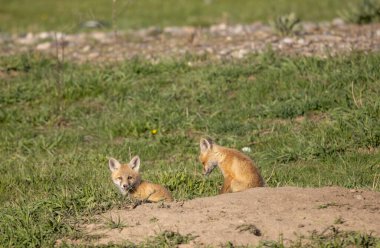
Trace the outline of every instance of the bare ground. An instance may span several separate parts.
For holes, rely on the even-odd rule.
[[[95,217],[97,223],[82,226],[86,233],[101,237],[92,244],[120,243],[127,240],[136,243],[143,241],[164,231],[170,231],[177,232],[183,235],[191,234],[196,237],[188,246],[202,246],[211,245],[216,246],[230,242],[236,245],[243,245],[247,244],[256,245],[265,240],[277,240],[282,236],[285,244],[301,235],[309,236],[313,231],[322,232],[333,225],[341,230],[365,233],[370,233],[374,236],[380,236],[380,192],[357,190],[352,190],[336,187],[312,188],[281,187],[283,188],[256,188],[241,192],[166,204],[143,204],[134,209],[114,210]],[[111,229],[107,223],[111,218],[120,221],[125,227]]]

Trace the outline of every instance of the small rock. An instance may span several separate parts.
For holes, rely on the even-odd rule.
[[[96,39],[94,40],[102,41],[106,39],[107,37],[106,38],[106,33],[102,32],[94,32],[92,33],[91,34],[92,38]]]
[[[363,196],[361,195],[355,195],[355,198],[358,200],[363,200]]]
[[[294,40],[291,38],[287,37],[283,39],[282,42],[282,43],[286,44],[290,44],[289,45],[294,43]]]
[[[33,34],[34,33],[27,33],[25,36],[17,40],[18,42],[18,43],[26,45],[33,44],[35,42],[35,38]]]
[[[160,35],[163,31],[161,28],[157,27],[150,27],[148,28],[139,30],[138,32],[137,30],[137,34],[141,36],[156,36]]]
[[[51,42],[45,42],[38,44],[36,47],[36,49],[40,51],[47,50],[50,48],[51,48]]]
[[[51,33],[47,32],[42,32],[37,35],[38,39],[44,40],[45,39],[52,38],[52,37]]]
[[[218,25],[212,25],[209,30],[210,30],[211,34],[212,33],[220,31],[223,31],[227,29],[227,25],[224,23],[222,23]]]
[[[302,45],[303,46],[311,44],[309,43],[311,42],[302,38],[297,41],[298,45]]]
[[[91,48],[92,47],[88,45],[82,48],[83,53],[84,52],[88,52]]]
[[[337,26],[343,26],[345,23],[343,19],[339,18],[336,18],[332,20],[332,25]]]
[[[53,34],[53,38],[58,40],[62,40],[65,36],[66,35],[60,32],[56,32]]]
[[[98,52],[95,52],[88,54],[88,58],[90,58],[90,59],[99,57],[99,53]]]
[[[83,22],[81,25],[82,28],[87,28],[91,29],[100,28],[109,27],[110,25],[110,24],[104,21],[92,20],[88,20],[90,21]]]

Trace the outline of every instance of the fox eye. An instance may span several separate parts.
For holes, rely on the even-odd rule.
[[[118,177],[117,179],[121,181],[122,179],[122,177]]]
[[[132,178],[132,176],[128,176],[128,180],[131,180]]]

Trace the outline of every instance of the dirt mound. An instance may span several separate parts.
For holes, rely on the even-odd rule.
[[[353,190],[335,187],[311,188],[281,187],[283,188],[256,188],[241,192],[166,204],[144,204],[134,209],[120,210],[114,210],[97,217],[97,223],[84,226],[85,231],[92,235],[100,235],[95,244],[119,243],[127,240],[137,243],[164,231],[170,231],[177,232],[183,235],[191,234],[196,237],[189,246],[221,245],[231,241],[234,245],[257,244],[262,240],[278,240],[281,234],[285,242],[297,239],[298,235],[309,235],[313,231],[321,232],[332,225],[342,230],[370,233],[374,236],[380,236],[380,192]],[[121,228],[111,228],[106,224],[112,219],[124,224]]]

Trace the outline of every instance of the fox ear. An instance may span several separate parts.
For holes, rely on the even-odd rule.
[[[129,163],[129,165],[131,168],[132,169],[137,172],[139,171],[140,164],[140,160],[139,156],[134,156]]]
[[[207,139],[203,138],[200,141],[200,148],[201,152],[206,152],[208,150],[212,149],[212,147],[213,143],[211,139]]]
[[[119,161],[113,158],[110,158],[109,161],[109,167],[112,172],[120,168],[121,165]]]

